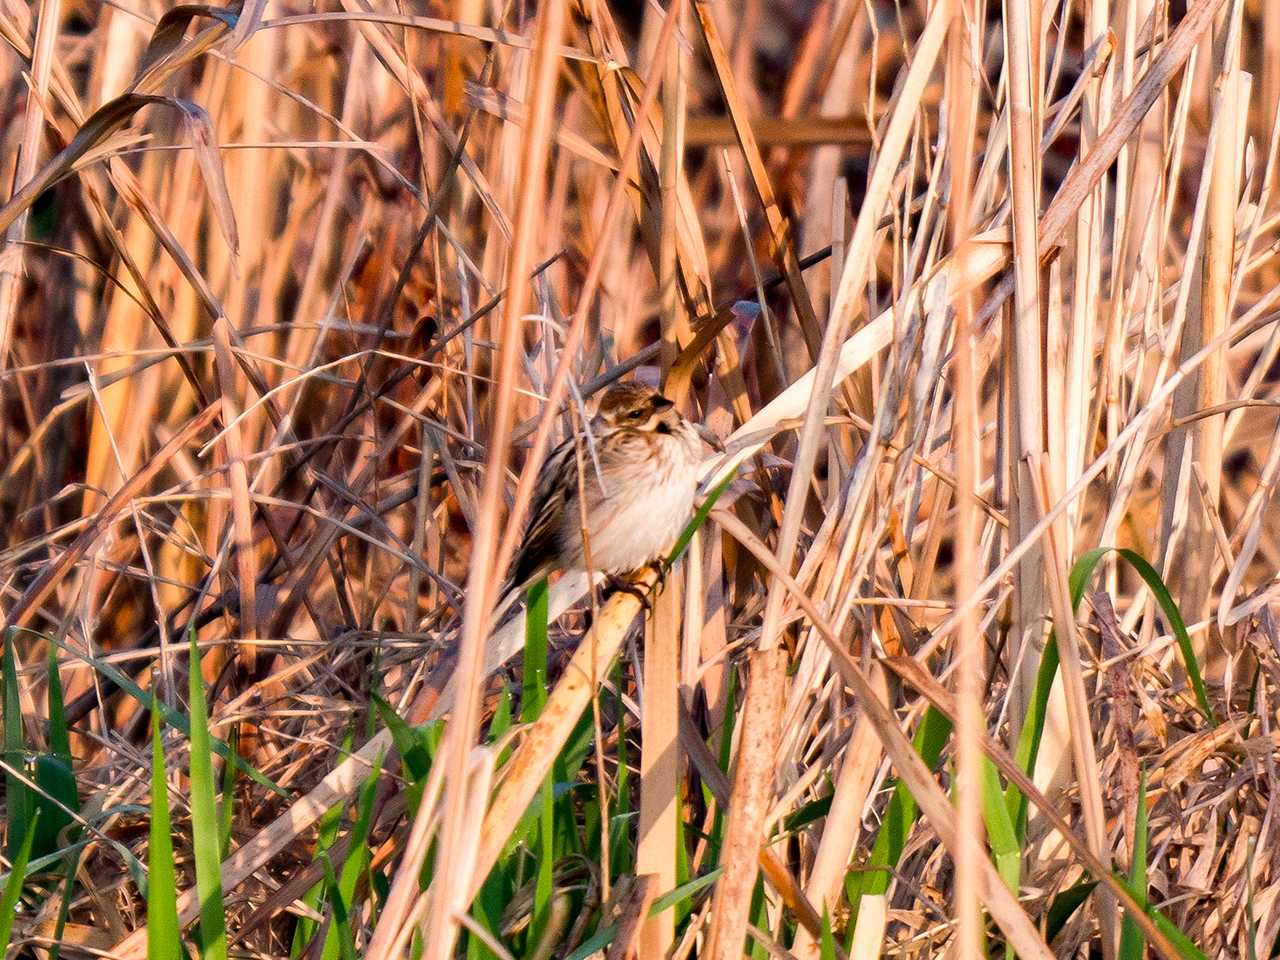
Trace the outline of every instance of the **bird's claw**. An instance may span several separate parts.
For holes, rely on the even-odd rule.
[[[638,585],[623,577],[615,575],[609,575],[606,579],[607,586],[613,591],[626,593],[635,597],[646,612],[652,612],[652,606],[649,593]]]
[[[652,560],[646,565],[647,569],[652,570],[655,574],[657,579],[655,589],[661,591],[665,586],[667,578],[670,568],[667,564],[664,558],[660,557]]]

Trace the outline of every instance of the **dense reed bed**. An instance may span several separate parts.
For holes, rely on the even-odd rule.
[[[146,0],[0,0],[0,577],[5,831],[0,926],[10,957],[393,958],[783,957],[1272,958],[1280,951],[1276,478],[1278,470],[1280,4],[1273,1],[715,0],[384,3],[377,0],[169,7]],[[701,505],[666,571],[636,575],[648,601],[567,575],[530,591],[526,614],[493,629],[489,613],[522,531],[538,466],[611,382],[630,377],[652,384],[728,443],[704,462]]]

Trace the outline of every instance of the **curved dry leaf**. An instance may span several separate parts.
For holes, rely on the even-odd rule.
[[[238,235],[234,213],[224,175],[224,171],[212,122],[204,108],[191,101],[171,97],[167,102],[180,111],[183,115],[196,159],[201,171],[214,213],[225,240],[234,257],[238,250]]]
[[[221,22],[229,28],[235,28],[239,20],[239,10],[235,7],[217,7],[206,4],[181,4],[165,12],[154,28],[135,75],[135,81],[139,80],[149,72],[151,68],[177,50],[191,22],[197,18],[208,18]]]
[[[233,253],[237,250],[236,228],[211,121],[207,113],[194,103],[176,98],[135,92],[124,94],[109,101],[88,117],[65,148],[47,162],[0,210],[0,233],[4,232],[47,190],[75,171],[77,163],[92,150],[100,147],[142,108],[153,103],[175,107],[183,116],[214,210],[225,238]]]

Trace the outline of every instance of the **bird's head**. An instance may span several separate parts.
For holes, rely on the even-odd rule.
[[[671,400],[642,383],[627,382],[616,384],[608,389],[600,400],[595,419],[597,427],[606,432],[627,429],[668,435],[691,429],[713,446],[722,448],[717,438],[699,425],[689,423],[680,413]]]

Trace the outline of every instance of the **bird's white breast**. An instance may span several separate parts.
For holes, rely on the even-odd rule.
[[[608,573],[621,574],[640,568],[661,556],[683,530],[692,515],[699,459],[698,439],[689,430],[689,436],[673,435],[662,438],[664,456],[630,466],[609,476],[601,516],[592,518],[589,543],[591,568]],[[574,567],[584,567],[579,532],[573,539],[577,548]],[[575,528],[580,529],[576,502],[571,509]]]

